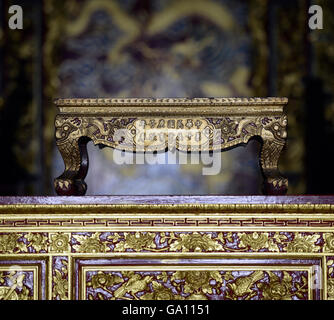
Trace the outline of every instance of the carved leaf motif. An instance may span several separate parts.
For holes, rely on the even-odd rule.
[[[269,244],[268,243],[268,233],[264,233],[254,232],[252,233],[238,233],[238,237],[240,238],[239,247],[244,248],[249,248],[255,251],[257,251],[263,248],[268,248]]]
[[[307,235],[305,236],[299,233],[296,233],[293,241],[288,243],[286,250],[288,252],[319,252],[319,251],[321,247],[320,246],[315,244],[321,236],[319,234]]]
[[[117,233],[113,233],[113,234],[108,236],[107,239],[112,242],[115,243],[119,241],[119,239],[123,238]]]
[[[125,251],[126,247],[126,243],[123,241],[119,242],[116,244],[116,245],[114,249],[115,252],[121,252]]]
[[[334,252],[334,233],[325,233],[324,236],[325,244],[324,248],[324,252]]]
[[[53,278],[54,284],[53,292],[53,296],[55,299],[58,295],[60,299],[61,300],[68,300],[68,281],[59,270],[55,269],[55,274]]]
[[[275,243],[273,239],[269,239],[268,244],[268,250],[271,252],[279,252],[279,248],[277,244]]]
[[[111,249],[107,246],[106,242],[101,241],[100,237],[100,233],[95,233],[91,235],[78,235],[74,234],[73,237],[79,244],[73,245],[73,247],[77,252],[90,253],[107,252]]]
[[[35,252],[46,251],[47,251],[48,247],[48,237],[41,233],[29,233],[24,237],[30,242],[27,246],[27,247],[31,247],[37,251]]]
[[[163,282],[167,282],[168,280],[168,276],[166,272],[163,272],[157,276],[157,279],[163,281]]]
[[[19,243],[18,241],[22,234],[16,233],[10,233],[8,234],[0,234],[0,253],[14,253],[17,251]]]
[[[155,249],[156,245],[154,241],[156,235],[154,233],[148,232],[136,232],[135,234],[131,233],[124,233],[124,240],[117,243],[115,247],[114,251],[119,252],[123,250],[130,249],[131,249],[138,252],[142,250],[146,250]]]
[[[203,234],[197,232],[186,234],[180,234],[178,239],[170,245],[170,251],[182,251],[186,252],[191,251],[199,252],[204,251],[216,251],[223,250],[223,246],[216,240],[211,238],[211,234]]]

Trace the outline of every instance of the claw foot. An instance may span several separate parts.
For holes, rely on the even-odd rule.
[[[61,196],[68,196],[79,195],[77,196],[85,195],[87,188],[87,187],[86,183],[82,180],[61,179],[55,179],[54,183],[55,189],[57,194]]]
[[[281,176],[277,175],[272,176],[270,174],[264,182],[264,190],[265,194],[270,195],[284,195],[287,193],[288,187],[288,179],[285,178]]]

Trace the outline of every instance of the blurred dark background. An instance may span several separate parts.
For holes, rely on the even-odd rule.
[[[61,174],[63,164],[54,142],[54,118],[57,111],[52,102],[55,97],[222,97],[284,96],[289,98],[288,113],[288,143],[279,163],[280,170],[289,178],[289,194],[334,194],[332,158],[334,110],[334,1],[286,0],[96,0],[1,0],[0,5],[1,22],[0,37],[0,195],[53,195],[53,178]],[[99,150],[89,144],[91,165],[87,179],[90,194],[259,194],[261,181],[258,160],[259,145],[255,142],[244,148],[238,148],[222,154],[222,174],[215,176],[201,176],[201,165],[116,165],[112,160],[112,151],[108,149]],[[23,31],[8,29],[8,7],[15,4],[22,6],[24,15]],[[313,4],[322,6],[324,17],[323,30],[309,30],[309,7]]]

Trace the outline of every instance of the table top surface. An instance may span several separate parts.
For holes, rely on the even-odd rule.
[[[58,107],[60,114],[77,114],[91,116],[91,115],[112,114],[132,116],[136,115],[153,116],[190,116],[194,115],[198,116],[231,115],[254,116],[263,115],[272,115],[281,116],[286,107],[288,102],[288,98],[271,97],[266,98],[173,98],[78,98],[58,99],[54,100],[54,104]]]

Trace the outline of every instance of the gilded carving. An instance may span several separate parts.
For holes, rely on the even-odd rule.
[[[0,253],[48,253],[46,252],[57,253],[77,252],[88,253],[129,252],[274,252],[303,252],[307,253],[322,252],[332,252],[331,242],[333,237],[332,233],[268,232],[216,232],[212,231],[208,232],[138,232],[113,232],[49,233],[12,233],[0,234]],[[325,243],[323,247],[319,244],[323,242]]]
[[[115,233],[86,233],[86,235],[73,235],[73,237],[79,244],[72,245],[75,252],[88,252],[92,253],[97,252],[310,252],[320,252],[321,248],[317,243],[324,236],[320,233],[308,234],[287,232],[283,233],[275,232],[197,232],[121,232]]]
[[[184,293],[199,294],[203,293],[204,294],[212,294],[214,289],[218,287],[223,281],[222,274],[218,271],[177,271],[172,275],[171,279],[176,285],[176,287],[180,287],[179,281],[184,282],[183,287]],[[214,281],[214,285],[213,286],[212,281]]]
[[[327,270],[327,299],[330,300],[334,300],[334,257],[328,257],[327,260],[326,264]]]
[[[71,117],[58,115],[55,122],[57,146],[66,153],[66,146],[73,147],[73,141],[77,142],[80,137],[87,136],[96,144],[103,144],[111,147],[129,151],[147,151],[151,150],[164,151],[172,140],[178,150],[187,151],[197,151],[222,150],[243,143],[247,143],[252,136],[259,136],[277,144],[283,144],[287,136],[286,128],[287,122],[286,116],[278,117],[250,117],[235,116],[187,119],[179,118],[159,118],[152,119],[148,118],[123,118],[101,117],[85,117],[81,116]],[[278,155],[273,158],[269,157],[267,166],[273,166]],[[212,134],[216,131],[216,135]]]
[[[218,251],[223,250],[223,246],[216,239],[216,241],[211,238],[213,236],[210,234],[203,234],[196,232],[189,234],[181,234],[176,238],[177,240],[173,242],[170,246],[171,251],[195,252],[208,251]],[[165,239],[164,237],[159,241],[163,241]],[[221,232],[220,235],[220,240],[221,238]]]
[[[0,253],[39,253],[48,251],[48,239],[46,233],[6,233],[4,234],[0,234]]]
[[[100,271],[95,275],[93,276],[91,282],[88,282],[87,285],[89,288],[90,286],[94,289],[100,288],[104,288],[106,291],[108,286],[109,287],[119,283],[123,282],[122,278],[116,275],[105,273],[101,271]]]
[[[12,285],[8,279],[11,268],[17,265],[24,269],[20,272],[24,275],[22,291],[20,285],[6,298],[15,299],[130,299],[199,299],[252,300],[271,299],[276,300],[295,299],[334,299],[334,258],[330,256],[333,252],[333,204],[279,205],[220,205],[216,204],[162,205],[59,205],[33,206],[23,205],[1,207],[0,228],[0,291],[7,296]],[[313,271],[323,274],[323,260],[327,271],[320,289],[311,288]],[[87,270],[79,271],[78,279],[71,273],[81,268]],[[78,269],[77,264],[81,258],[85,263]],[[134,264],[126,265],[134,259],[138,261]],[[234,258],[237,264],[229,265]],[[157,215],[163,211],[163,219]],[[30,270],[36,263],[36,271]],[[59,216],[56,212],[60,212],[66,216]],[[198,263],[197,259],[203,259],[203,263]],[[29,264],[29,271],[23,268]],[[186,214],[186,218],[182,217],[180,213]],[[22,215],[27,217],[23,222]]]
[[[307,272],[291,271],[275,271],[259,270],[251,272],[247,271],[235,271],[181,270],[178,271],[87,271],[86,275],[87,279],[86,286],[86,298],[92,300],[96,299],[105,300],[204,300],[212,299],[233,300],[290,300],[294,299],[299,300],[308,300],[308,287]]]
[[[274,272],[266,272],[269,276],[269,283],[259,283],[258,286],[261,290],[263,295],[264,300],[292,300],[292,297],[295,296],[300,299],[304,300],[308,292],[308,283],[307,279],[303,274],[301,277],[301,283],[297,282],[295,285],[295,290],[292,290],[292,276],[287,272],[283,270],[283,277],[279,278]]]
[[[52,288],[52,299],[57,300],[68,300],[69,298],[69,290],[68,267],[68,259],[67,257],[57,256],[58,257],[53,257],[53,265]]]
[[[285,98],[276,97],[260,98],[234,98],[194,98],[193,99],[187,98],[87,98],[73,98],[57,99],[53,102],[58,106],[112,106],[134,105],[143,106],[156,106],[167,105],[167,106],[175,104],[185,106],[194,106],[209,105],[214,106],[219,105],[229,106],[233,105],[240,106],[247,106],[286,105],[289,99]]]
[[[19,250],[17,242],[21,235],[16,233],[9,233],[7,234],[0,234],[0,252],[3,253],[12,253],[16,251],[16,249]]]
[[[25,278],[26,278],[26,273],[11,271],[5,272],[7,271],[0,271],[0,300],[32,300],[32,294],[31,290],[27,286]]]
[[[67,297],[68,291],[68,281],[67,279],[63,277],[62,273],[58,270],[56,268],[55,273],[55,274],[53,278],[54,285],[53,290],[53,298],[59,298],[59,300],[68,300],[68,295]]]
[[[321,248],[320,246],[316,245],[316,243],[320,237],[321,236],[316,234],[310,235],[306,235],[306,236],[299,233],[298,232],[295,236],[293,241],[288,243],[286,250],[288,252],[320,252]]]
[[[152,281],[152,292],[146,293],[141,297],[141,300],[179,300],[183,299],[178,295],[175,295],[171,289],[166,287],[162,284],[156,281]],[[202,297],[206,298],[205,296]]]
[[[100,233],[95,233],[91,235],[73,235],[73,237],[77,244],[73,245],[74,250],[85,253],[96,253],[100,252],[104,253],[105,252],[110,251],[106,243],[100,240]]]
[[[270,194],[284,194],[287,190],[288,181],[278,172],[278,159],[287,139],[287,118],[282,108],[288,103],[286,98],[254,98],[250,99],[228,98],[199,98],[193,99],[166,98],[162,99],[59,99],[55,102],[60,111],[55,120],[56,142],[65,164],[65,172],[55,180],[55,187],[58,195],[83,195],[87,187],[84,180],[88,170],[86,144],[90,139],[96,144],[133,152],[163,151],[175,148],[182,151],[222,151],[235,146],[247,143],[251,137],[260,137],[263,143],[260,158],[261,168],[265,179],[264,192]]]
[[[68,252],[70,249],[70,243],[69,245],[70,238],[70,234],[66,233],[51,233],[50,236],[50,251],[52,252],[61,253]]]
[[[231,293],[232,294],[228,293],[228,297],[233,300],[238,300],[238,298],[242,297],[246,297],[246,299],[249,299],[257,293],[252,290],[253,285],[264,277],[264,272],[262,271],[254,271],[254,272],[247,276],[238,277],[236,280],[231,283],[228,283],[228,287],[230,288]],[[231,277],[231,274],[228,275]]]
[[[329,280],[328,278],[327,284],[327,288],[328,300],[334,300],[334,278],[330,278]]]
[[[45,234],[41,233],[29,233],[24,236],[28,241],[27,248],[31,247],[33,248],[35,252],[47,252],[48,246],[48,238]]]
[[[324,236],[325,244],[324,248],[324,252],[334,252],[334,233],[325,233]]]
[[[114,251],[118,252],[122,252],[126,250],[127,249],[132,249],[137,252],[142,250],[144,249],[148,250],[156,248],[156,244],[154,242],[155,234],[150,232],[146,233],[137,232],[135,233],[124,233],[125,241],[118,242],[115,247]]]
[[[257,251],[262,248],[267,248],[269,247],[268,240],[268,233],[262,233],[254,232],[252,233],[241,233],[237,235],[241,238],[240,239],[239,247],[248,247],[255,251]],[[276,249],[276,248],[277,247],[273,248]]]

